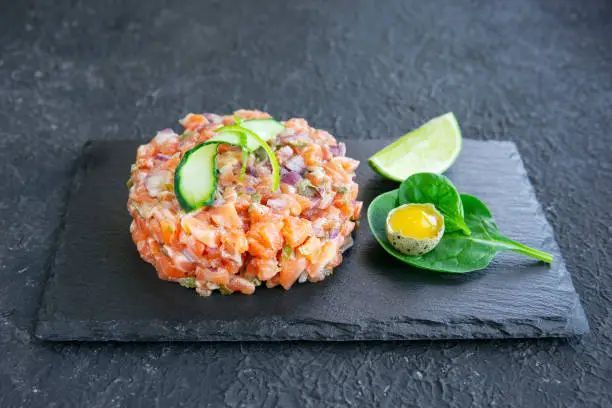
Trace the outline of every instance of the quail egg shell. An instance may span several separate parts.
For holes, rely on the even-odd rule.
[[[392,246],[405,255],[417,256],[426,254],[435,248],[444,234],[444,218],[432,204],[419,204],[413,203],[403,205],[396,208],[389,212],[386,221],[386,227],[387,237]]]

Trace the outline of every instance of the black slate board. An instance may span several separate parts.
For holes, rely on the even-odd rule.
[[[151,266],[140,260],[128,232],[130,217],[126,210],[127,192],[125,182],[138,144],[134,142],[93,142],[89,144],[79,165],[47,285],[42,299],[35,335],[43,340],[191,341],[259,341],[318,340],[322,341],[424,339],[556,337],[579,335],[588,332],[588,323],[551,230],[534,195],[515,145],[509,142],[484,142],[465,140],[463,153],[448,174],[460,191],[478,196],[491,208],[501,230],[511,237],[554,254],[555,260],[551,267],[512,253],[500,254],[487,270],[464,275],[437,274],[414,269],[386,255],[370,234],[364,212],[362,227],[356,234],[356,243],[334,275],[321,283],[296,285],[291,291],[259,288],[253,296],[213,296],[204,298],[178,285],[159,280]],[[375,196],[397,186],[382,179],[367,167],[366,158],[382,147],[379,141],[348,142],[348,154],[362,161],[358,174],[364,209]]]

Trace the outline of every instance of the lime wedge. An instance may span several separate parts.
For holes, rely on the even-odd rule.
[[[408,133],[396,141],[375,154],[368,161],[370,165],[377,173],[386,178],[401,182],[411,175],[416,173],[427,172],[440,174],[447,170],[454,162],[461,151],[462,139],[460,128],[454,114],[450,112],[435,118],[431,120],[419,128]]]

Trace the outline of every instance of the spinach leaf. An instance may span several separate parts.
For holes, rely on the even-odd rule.
[[[488,208],[476,197],[464,194],[460,196],[463,206],[465,221],[471,232],[469,236],[457,231],[445,234],[434,250],[422,256],[407,256],[396,250],[386,238],[386,217],[391,210],[396,207],[401,195],[400,189],[381,194],[375,198],[368,208],[368,220],[372,233],[383,248],[391,255],[404,262],[419,268],[440,272],[457,273],[464,273],[486,268],[497,253],[504,250],[510,250],[550,263],[553,259],[552,255],[534,249],[509,239],[500,233]]]
[[[464,209],[459,194],[450,180],[445,176],[432,173],[417,173],[407,178],[400,186],[398,199],[400,205],[411,203],[432,203],[436,208],[444,217],[445,227],[445,231],[449,233],[457,231],[461,231],[465,234],[470,235],[470,230],[464,220]]]

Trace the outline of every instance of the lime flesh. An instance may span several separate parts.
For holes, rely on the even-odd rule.
[[[460,128],[454,114],[450,112],[435,118],[431,120],[419,128],[408,133],[396,141],[375,154],[368,161],[370,165],[377,173],[386,178],[401,182],[411,175],[416,173],[427,172],[440,174],[447,170],[454,162],[461,151],[462,139]]]

